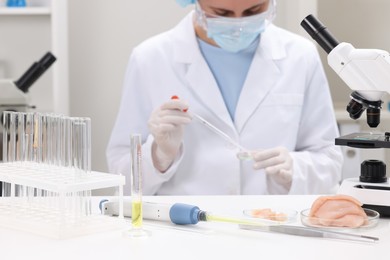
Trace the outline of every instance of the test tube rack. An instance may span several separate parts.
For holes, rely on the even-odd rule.
[[[2,197],[0,201],[0,226],[26,231],[53,238],[61,239],[121,228],[124,229],[123,206],[119,209],[119,218],[113,218],[100,214],[92,213],[92,190],[116,187],[120,203],[123,199],[123,186],[125,182],[125,176],[91,171],[91,126],[89,118],[71,117],[54,114],[31,113],[4,111],[3,116],[3,163],[0,163],[0,182],[2,182]]]
[[[119,200],[123,201],[123,186],[126,178],[122,176],[92,171],[89,175],[79,175],[76,169],[48,166],[42,164],[15,162],[14,163],[0,163],[0,180],[10,186],[10,196],[1,198],[0,203],[0,226],[25,231],[52,238],[63,239],[105,231],[124,228],[123,209],[120,209],[119,218],[114,218],[90,212],[91,200],[90,191],[103,188],[117,187]],[[33,195],[25,196],[29,191]]]

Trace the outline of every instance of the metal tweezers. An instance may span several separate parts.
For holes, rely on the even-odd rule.
[[[281,233],[286,234],[299,236],[312,237],[326,238],[335,239],[346,240],[360,242],[369,242],[373,243],[379,241],[379,238],[375,237],[347,233],[343,232],[323,230],[314,228],[296,226],[284,225],[276,225],[264,226],[240,224],[239,227],[242,229],[258,231],[271,232]]]

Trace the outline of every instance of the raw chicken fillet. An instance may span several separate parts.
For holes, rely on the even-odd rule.
[[[341,227],[349,227],[354,228],[359,227],[368,223],[368,219],[366,213],[362,207],[362,203],[356,199],[350,196],[346,195],[333,195],[331,196],[322,196],[315,200],[311,208],[309,218],[310,216],[310,222],[314,225],[328,226]]]

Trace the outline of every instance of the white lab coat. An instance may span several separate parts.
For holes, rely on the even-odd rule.
[[[316,48],[310,41],[272,25],[263,33],[237,104],[234,121],[232,121],[216,82],[199,49],[194,31],[191,12],[175,28],[145,41],[133,50],[126,73],[122,98],[119,113],[107,149],[107,155],[110,172],[124,174],[126,178],[125,194],[130,192],[130,156],[129,139],[130,133],[141,133],[143,137],[143,193],[150,195],[191,195],[264,194],[317,194],[330,193],[340,179],[342,160],[341,148],[334,146],[334,138],[339,136],[328,86]],[[188,102],[190,110],[198,114],[232,137],[243,146],[249,149],[262,149],[284,146],[290,150],[293,161],[293,182],[290,190],[285,189],[271,178],[265,175],[263,170],[253,170],[253,161],[241,161],[236,158],[237,151],[219,136],[195,120],[185,127],[184,141],[180,154],[168,171],[162,174],[153,167],[151,156],[151,146],[153,138],[148,129],[147,122],[153,110],[170,99],[173,94]]]

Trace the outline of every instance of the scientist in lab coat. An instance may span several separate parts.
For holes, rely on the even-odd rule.
[[[142,133],[143,195],[224,195],[255,194],[323,194],[333,192],[340,179],[342,164],[341,149],[333,144],[338,132],[328,85],[316,48],[309,40],[272,25],[276,4],[276,0],[176,0],[183,5],[194,4],[194,9],[174,28],[149,39],[137,46],[131,54],[125,78],[122,98],[118,115],[107,149],[109,172],[126,175],[125,193],[130,194],[130,133]],[[191,113],[196,113],[226,133],[251,152],[253,160],[241,160],[237,158],[238,150],[193,117]]]

